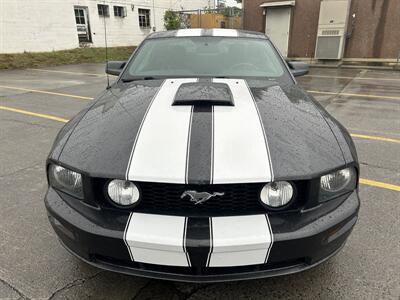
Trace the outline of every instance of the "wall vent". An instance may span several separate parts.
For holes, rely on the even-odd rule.
[[[316,58],[317,57],[327,59],[336,59],[338,55],[340,48],[341,37],[339,36],[319,36],[317,40]]]
[[[340,31],[338,30],[323,30],[321,35],[326,36],[335,36],[339,35]]]
[[[339,60],[343,58],[344,49],[346,37],[348,19],[351,0],[322,0],[320,8],[319,20],[315,54],[315,59],[330,59]]]

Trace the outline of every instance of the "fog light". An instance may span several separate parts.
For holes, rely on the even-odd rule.
[[[292,198],[293,194],[293,189],[292,185],[288,182],[284,181],[280,181],[278,182],[274,182],[266,184],[261,191],[260,196],[262,203],[269,207],[274,208],[279,208],[285,206],[289,203]]]
[[[117,205],[127,207],[125,206],[130,206],[135,204],[139,201],[140,197],[140,193],[138,187],[133,183],[129,181],[123,180],[116,180],[109,182],[107,189],[108,194],[111,200]]]

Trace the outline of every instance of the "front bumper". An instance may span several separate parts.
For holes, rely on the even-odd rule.
[[[266,263],[252,263],[235,266],[223,265],[203,267],[195,265],[187,266],[171,263],[171,265],[150,263],[144,259],[137,260],[131,252],[132,246],[126,236],[126,229],[130,214],[126,212],[94,208],[50,188],[45,198],[45,202],[50,222],[64,246],[72,253],[88,263],[101,268],[122,273],[154,278],[193,282],[213,282],[268,277],[294,273],[314,267],[338,252],[342,247],[356,222],[360,205],[358,195],[356,191],[350,194],[323,204],[314,209],[294,214],[276,214],[268,216],[273,235],[273,243],[268,254]],[[262,247],[260,243],[248,242],[243,251],[235,251],[235,239],[230,245],[226,244],[213,250],[223,257],[232,257],[236,260],[253,253],[260,253]],[[153,243],[142,248],[152,248],[153,256],[159,258],[162,250],[167,250],[175,258],[178,252],[177,245],[169,242],[162,244],[159,238],[159,243]],[[192,247],[202,248],[204,241],[200,238],[191,242]],[[141,243],[146,243],[150,240],[154,239],[154,235],[143,239]]]

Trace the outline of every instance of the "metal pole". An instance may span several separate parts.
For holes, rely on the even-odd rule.
[[[233,28],[233,7],[230,7],[230,15],[229,19],[230,23],[230,28]]]
[[[153,31],[156,31],[156,19],[155,4],[155,0],[153,0],[153,22],[154,26],[153,27]]]
[[[107,35],[106,18],[104,8],[106,4],[106,1],[104,0],[103,15],[104,28],[104,32],[105,50],[106,66],[107,68],[108,62],[108,50]],[[109,75],[107,72],[106,76],[107,82],[107,89],[111,88],[110,87],[110,84]]]
[[[241,29],[244,29],[244,20],[245,12],[244,14],[245,10],[245,1],[247,0],[242,0],[241,20],[240,19],[241,23],[240,25]]]
[[[201,11],[202,10],[198,9],[198,28],[201,28]]]

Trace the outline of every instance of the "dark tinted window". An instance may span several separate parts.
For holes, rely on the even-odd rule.
[[[148,9],[138,9],[139,19],[139,26],[142,28],[149,28],[150,26],[150,10]]]
[[[119,6],[114,6],[114,16],[119,17],[126,17],[126,11],[125,7]]]
[[[109,17],[109,7],[108,5],[98,4],[98,14],[101,16]]]

